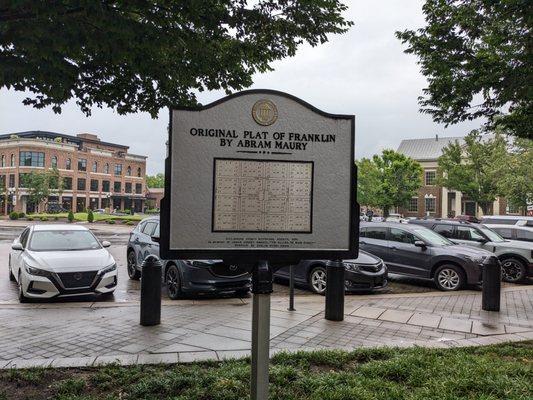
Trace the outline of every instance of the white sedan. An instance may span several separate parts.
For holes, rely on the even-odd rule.
[[[111,245],[106,241],[100,242],[89,229],[79,225],[35,225],[27,227],[13,243],[8,262],[10,280],[18,282],[20,302],[24,302],[29,298],[46,298],[76,296],[90,294],[110,294],[115,290],[117,283],[117,267],[115,261],[111,255],[105,248]]]

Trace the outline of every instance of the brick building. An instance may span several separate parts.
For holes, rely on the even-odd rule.
[[[438,159],[442,154],[443,149],[449,144],[455,142],[464,143],[464,139],[460,137],[437,137],[429,139],[410,139],[402,141],[397,151],[416,160],[421,164],[424,171],[423,180],[423,185],[420,189],[417,196],[412,198],[408,207],[398,210],[406,217],[420,217],[427,216],[443,218],[459,215],[468,215],[481,216],[482,212],[475,202],[466,197],[460,192],[436,185]],[[508,210],[504,199],[498,198],[493,204],[490,214],[499,215],[509,213],[514,210]]]
[[[63,180],[63,190],[50,197],[48,202],[59,202],[66,210],[82,211],[88,208],[132,209],[142,211],[145,199],[146,179],[146,157],[128,153],[128,146],[101,141],[96,135],[84,133],[73,136],[53,132],[37,131],[30,131],[0,135],[0,214],[6,214],[11,211],[32,212],[39,207],[29,201],[27,189],[22,186],[24,174],[57,168]]]

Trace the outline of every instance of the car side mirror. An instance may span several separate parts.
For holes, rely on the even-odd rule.
[[[102,246],[105,248],[112,246],[110,245],[112,244],[108,241],[102,241]]]
[[[151,240],[154,242],[159,243],[160,241],[160,236],[151,236]]]
[[[23,249],[23,247],[21,243],[19,242],[15,243],[13,243],[11,247],[14,250],[18,251],[22,251]]]
[[[416,240],[414,243],[414,245],[417,247],[421,247],[419,248],[425,249],[427,246],[425,242],[421,240]]]
[[[476,241],[483,244],[488,242],[488,240],[484,238],[479,238],[477,239],[476,240]]]

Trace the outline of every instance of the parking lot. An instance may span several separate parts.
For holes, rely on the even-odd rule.
[[[111,242],[110,250],[118,265],[119,283],[114,296],[109,298],[76,298],[18,304],[16,284],[8,279],[7,259],[12,240],[23,230],[24,221],[4,223],[0,232],[0,322],[0,368],[22,368],[32,366],[85,366],[117,362],[123,364],[210,360],[245,356],[250,354],[251,323],[251,296],[238,299],[235,295],[186,298],[177,301],[163,299],[161,325],[150,327],[139,326],[139,282],[127,279],[125,252],[131,226],[95,224],[89,226],[99,238]],[[482,311],[480,290],[468,290],[451,293],[438,292],[431,283],[394,277],[386,291],[346,296],[344,321],[339,323],[324,320],[324,298],[301,288],[296,290],[296,311],[288,311],[288,288],[286,284],[276,284],[273,292],[270,336],[272,353],[284,350],[310,350],[322,348],[350,348],[384,346],[409,346],[452,347],[525,340],[532,337],[533,293],[530,285],[504,285],[502,296],[502,309],[500,313]]]
[[[130,280],[127,273],[126,262],[126,247],[130,232],[133,228],[129,226],[98,224],[94,224],[89,226],[100,240],[106,240],[112,243],[108,250],[116,260],[118,267],[118,285],[113,296],[109,297],[87,297],[65,298],[51,301],[72,302],[86,301],[109,302],[135,302],[140,300],[140,282]],[[24,227],[24,222],[20,221],[16,223],[3,221],[0,231],[0,303],[18,303],[16,284],[9,281],[7,264],[11,243],[22,231]],[[435,290],[433,283],[393,275],[388,288],[379,292],[380,294],[407,293],[421,293]],[[274,296],[287,298],[289,291],[287,283],[279,282],[274,285]],[[297,287],[295,291],[296,296],[316,296],[305,288]],[[167,294],[163,291],[163,297]],[[370,294],[364,292],[361,294]]]

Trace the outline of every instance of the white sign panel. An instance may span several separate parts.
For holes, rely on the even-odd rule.
[[[298,99],[285,93],[266,90],[251,90],[232,95],[204,107],[173,109],[170,114],[169,154],[166,161],[165,190],[161,220],[161,253],[164,258],[245,258],[250,261],[261,259],[287,261],[309,258],[345,258],[357,255],[358,208],[355,197],[356,187],[354,156],[354,116],[325,113]]]

